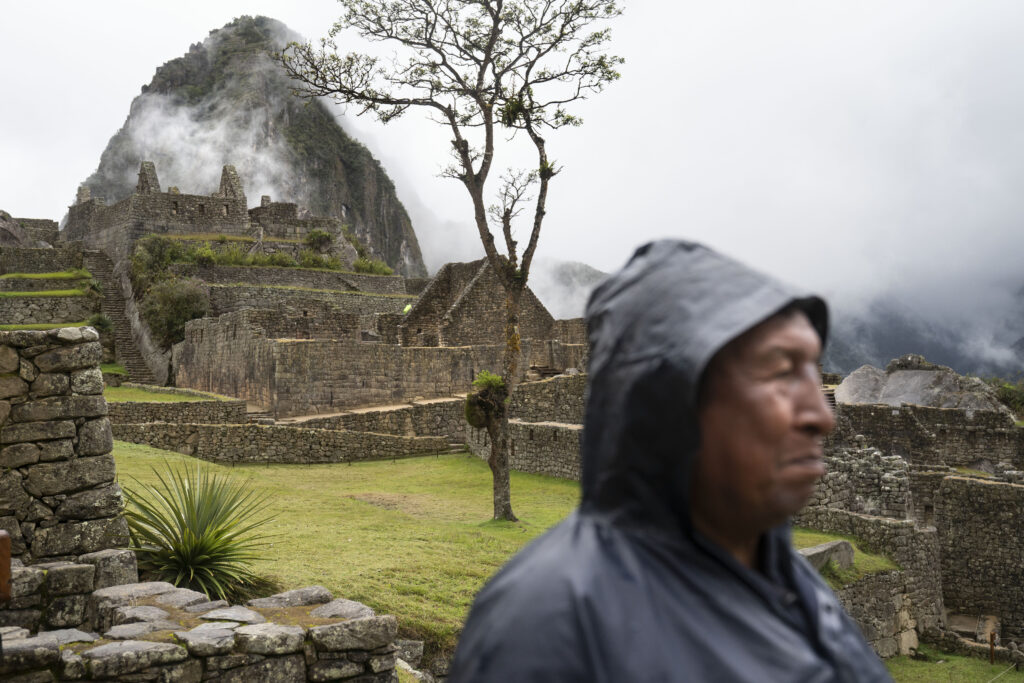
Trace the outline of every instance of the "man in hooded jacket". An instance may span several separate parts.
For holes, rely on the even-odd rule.
[[[582,502],[573,514],[518,554],[480,592],[462,631],[449,683],[521,681],[643,683],[658,681],[842,682],[891,680],[821,577],[791,548],[788,517],[805,504],[823,470],[821,439],[835,423],[820,390],[817,363],[827,332],[827,308],[820,298],[797,294],[779,282],[697,244],[667,239],[640,247],[623,270],[604,281],[589,298],[587,320],[591,351],[582,452]]]

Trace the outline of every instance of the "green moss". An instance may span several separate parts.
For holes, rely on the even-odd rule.
[[[222,287],[256,287],[275,290],[301,291],[308,292],[372,297],[406,299],[417,299],[417,295],[385,293],[380,293],[345,290],[321,289],[297,286],[273,285],[253,283],[226,283],[224,284],[209,285],[211,288]]]
[[[64,279],[74,280],[83,279],[88,279],[92,277],[91,273],[87,270],[83,269],[73,269],[65,271],[41,273],[9,273],[0,275],[0,280],[5,279],[27,279],[31,280],[44,279],[53,279],[57,280]]]
[[[105,374],[123,375],[126,376],[129,374],[127,370],[123,365],[115,363],[105,363],[100,365],[101,371]]]
[[[0,331],[32,330],[41,331],[66,327],[80,327],[88,324],[85,320],[80,322],[54,323],[13,324],[8,324],[0,325]]]

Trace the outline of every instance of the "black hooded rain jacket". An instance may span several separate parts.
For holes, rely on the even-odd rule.
[[[828,315],[822,299],[799,296],[776,281],[697,244],[666,240],[642,246],[623,270],[603,282],[592,295],[586,311],[591,349],[582,454],[582,503],[573,514],[514,557],[479,593],[463,630],[449,683],[523,681],[609,683],[648,683],[668,681],[824,682],[889,681],[888,673],[817,573],[791,548],[788,524],[769,531],[762,540],[759,572],[748,569],[692,529],[690,518],[690,473],[699,442],[696,407],[699,378],[713,355],[731,340],[792,304],[804,310],[824,342]]]

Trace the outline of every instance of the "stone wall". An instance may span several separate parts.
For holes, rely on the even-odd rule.
[[[907,519],[911,514],[911,489],[907,462],[899,456],[883,454],[875,448],[860,449],[829,449],[826,453],[827,474],[817,483],[813,497],[807,504],[899,519]]]
[[[310,419],[299,423],[303,428],[353,431],[410,436],[434,436],[443,437],[452,443],[464,443],[467,439],[466,433],[469,428],[465,420],[463,398],[424,400],[407,406],[387,407],[379,409],[367,409],[330,416]]]
[[[108,549],[80,555],[73,561],[46,562],[29,566],[17,566],[12,569],[12,600],[6,605],[0,607],[0,627],[16,627],[32,631],[47,629],[91,628],[89,606],[90,594],[95,590],[138,581],[138,575],[135,554],[127,549]],[[5,648],[10,644],[5,638]]]
[[[174,346],[175,385],[239,397],[270,409],[278,417],[336,412],[362,406],[393,404],[423,398],[448,397],[469,391],[473,380],[480,370],[496,371],[501,365],[502,346],[450,347],[407,347],[339,340],[268,340],[261,331],[241,315],[191,321],[186,327],[186,340]],[[524,366],[577,367],[585,353],[585,347],[554,342],[523,342]]]
[[[841,446],[854,446],[857,435],[863,435],[868,445],[902,456],[912,465],[934,465],[956,467],[972,467],[982,461],[1011,463],[1018,469],[1024,469],[1024,430],[1017,428],[1008,416],[994,411],[968,411],[905,405],[898,407],[882,405],[840,404],[836,409],[837,428],[828,439],[829,443]]]
[[[0,527],[12,534],[13,554],[28,563],[71,559],[86,553],[128,545],[127,525],[121,514],[122,494],[116,482],[110,427],[99,364],[103,351],[93,328],[64,328],[45,332],[26,331],[0,332]]]
[[[902,571],[890,571],[866,576],[836,592],[837,598],[845,610],[859,625],[867,641],[880,657],[886,658],[898,655],[910,655],[917,649],[919,642],[916,620],[913,615],[913,603],[906,589],[908,579]]]
[[[831,533],[853,536],[860,540],[860,546],[866,551],[885,555],[894,561],[901,570],[891,589],[889,607],[894,611],[883,610],[873,616],[887,624],[891,614],[896,615],[905,608],[909,611],[909,618],[914,620],[918,634],[944,625],[944,619],[939,535],[934,528],[917,527],[912,520],[896,520],[833,509],[808,506],[794,518],[794,524]],[[890,643],[875,651],[888,651],[896,643]],[[893,617],[898,624],[901,618]]]
[[[402,277],[396,276],[376,276],[338,271],[296,268],[243,266],[201,266],[194,264],[174,264],[171,270],[182,277],[196,277],[210,284],[252,284],[297,287],[327,290],[345,290],[387,294],[407,295]]]
[[[309,309],[309,302],[319,302],[336,306],[340,311],[362,315],[377,313],[398,313],[415,299],[404,295],[380,295],[358,292],[326,290],[313,290],[253,285],[209,285],[210,315],[217,316],[245,308],[266,309],[294,312]]]
[[[582,373],[571,375],[560,375],[546,380],[520,383],[514,388],[509,407],[509,415],[525,422],[550,422],[582,424],[584,415],[584,398],[587,376]]]
[[[1002,639],[1018,640],[1024,636],[1024,542],[1020,532],[1020,515],[1024,507],[1024,486],[989,480],[949,475],[942,480],[939,492],[940,503],[936,509],[938,533],[942,549],[942,582],[946,605],[950,611],[973,615],[996,615],[1002,620]]]
[[[396,681],[397,621],[392,615],[377,615],[367,606],[351,600],[336,599],[322,586],[311,586],[248,602],[246,606],[211,601],[201,593],[162,582],[142,582],[101,588],[86,596],[92,619],[77,630],[51,631],[32,636],[25,632],[6,633],[0,678],[24,683],[63,680],[188,683],[211,680],[227,683],[349,680],[361,683],[389,683]],[[85,632],[97,630],[102,636]]]
[[[112,431],[117,439],[183,453],[200,459],[222,463],[339,463],[402,458],[436,454],[447,450],[447,440],[436,437],[412,437],[380,434],[300,428],[284,426],[151,423],[147,424],[115,424]]]
[[[580,459],[581,451],[582,425],[536,422],[525,422],[510,418],[509,430],[510,468],[516,471],[539,474],[577,481],[580,479],[581,465]],[[468,444],[472,453],[485,460],[490,456],[490,440],[485,430],[467,428]]]
[[[572,318],[574,319],[554,320],[552,330],[552,337],[564,343],[573,344],[588,344],[587,332],[584,318]]]
[[[224,314],[221,318],[231,325],[240,324],[255,330],[258,335],[270,339],[342,339],[356,341],[360,338],[361,316],[340,311],[337,307],[319,302],[312,301],[304,304],[302,310],[294,313],[265,309],[242,309],[233,313]]]
[[[83,267],[82,251],[76,244],[52,249],[41,248],[37,249],[31,249],[12,247],[0,247],[0,275],[8,273],[39,273],[63,271]]]
[[[0,279],[0,291],[12,291],[23,292],[70,289],[76,289],[84,287],[88,282],[87,278],[75,279],[27,278],[15,277]]]
[[[955,472],[947,468],[931,469],[922,466],[910,467],[909,476],[913,510],[910,515],[922,526],[934,526],[936,522],[936,510],[939,503],[939,492],[943,479]]]
[[[247,420],[246,415],[246,402],[239,400],[225,401],[210,400],[204,401],[170,402],[108,402],[109,419],[112,424],[162,422],[216,424],[245,424]]]
[[[52,245],[56,245],[59,233],[59,227],[57,221],[45,219],[14,218],[14,222],[23,229],[30,239],[47,242]]]
[[[5,324],[67,323],[83,322],[100,310],[100,301],[98,297],[87,294],[78,296],[16,296],[0,297],[0,320]]]

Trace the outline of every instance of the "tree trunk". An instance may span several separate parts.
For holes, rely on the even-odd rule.
[[[518,521],[511,507],[508,411],[503,409],[498,416],[488,420],[487,428],[491,443],[491,452],[488,463],[492,472],[493,484],[493,518],[497,520]],[[507,287],[506,298],[506,345],[503,357],[503,378],[509,397],[515,386],[521,354],[519,327],[519,313],[522,294],[522,286],[517,286]]]

